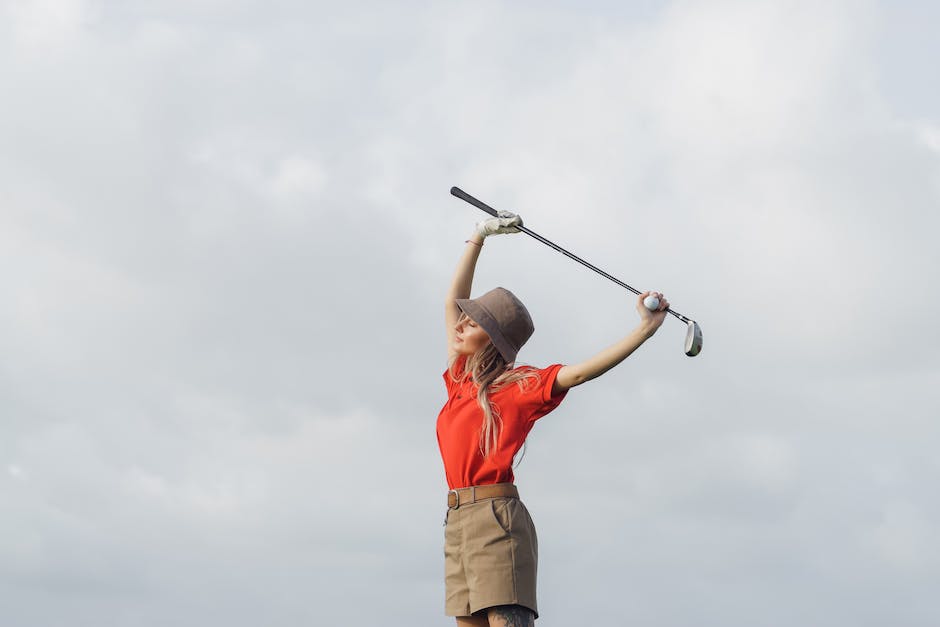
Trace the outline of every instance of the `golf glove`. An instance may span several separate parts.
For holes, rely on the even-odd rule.
[[[519,215],[506,211],[499,211],[497,217],[481,221],[476,224],[476,231],[482,237],[495,234],[518,233],[519,229],[515,227],[522,226],[522,221]]]

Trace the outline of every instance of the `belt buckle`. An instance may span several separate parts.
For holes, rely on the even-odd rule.
[[[454,489],[453,490],[449,490],[448,494],[453,494],[455,498],[455,504],[453,507],[449,507],[449,509],[453,509],[455,510],[459,508],[460,502],[459,494],[458,490]]]

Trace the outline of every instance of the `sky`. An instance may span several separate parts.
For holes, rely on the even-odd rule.
[[[686,328],[672,318],[633,356],[603,377],[572,390],[559,408],[536,425],[515,474],[540,536],[539,625],[926,627],[940,623],[939,461],[940,247],[940,99],[936,2],[774,0],[389,2],[0,0],[0,620],[16,627],[443,625],[443,523],[446,487],[435,434],[446,362],[442,299],[465,240],[483,214],[448,194],[453,185],[523,217],[529,227],[638,288],[663,291],[676,310],[699,321],[705,337],[703,353],[691,360],[681,351]],[[519,361],[539,366],[580,361],[629,333],[637,323],[633,296],[521,234],[488,239],[478,266],[473,295],[501,284],[526,302],[537,328]]]

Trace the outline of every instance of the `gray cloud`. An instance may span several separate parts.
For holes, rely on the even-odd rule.
[[[540,625],[631,620],[653,625],[936,624],[938,606],[930,600],[939,565],[935,489],[939,361],[933,355],[938,181],[936,90],[915,70],[936,46],[913,26],[933,9],[872,3],[647,3],[626,8],[602,3],[317,6],[294,3],[123,3],[25,0],[2,5],[4,115],[0,120],[0,273],[6,287],[0,319],[0,606],[15,625],[364,624],[442,623],[442,475],[432,423],[443,399],[440,300],[464,237],[481,214],[446,194],[452,184],[523,215],[529,226],[638,287],[663,289],[678,310],[703,322],[706,351],[693,361],[681,356],[682,327],[671,320],[635,358],[569,396],[533,433],[516,477],[541,534]],[[633,303],[610,284],[521,235],[492,239],[480,261],[475,292],[504,284],[524,297],[539,329],[521,357],[537,365],[582,359],[631,328]]]

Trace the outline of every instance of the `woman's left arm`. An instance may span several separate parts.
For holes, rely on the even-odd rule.
[[[654,292],[645,292],[638,297],[637,310],[642,321],[629,335],[581,363],[563,366],[558,372],[552,390],[553,396],[601,375],[620,363],[629,356],[657,331],[664,321],[669,304],[662,295]],[[650,294],[659,295],[660,307],[655,311],[648,310],[643,303],[644,298]]]

